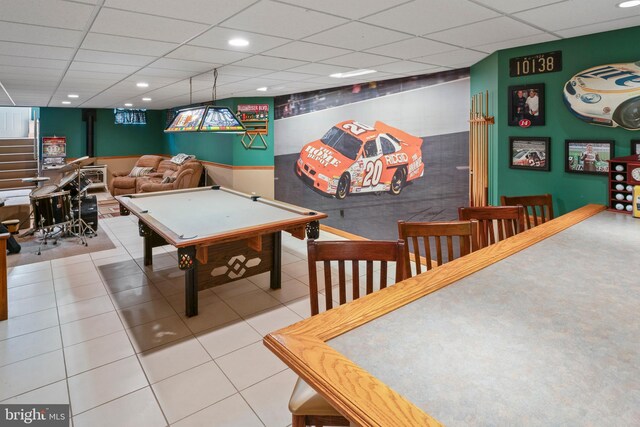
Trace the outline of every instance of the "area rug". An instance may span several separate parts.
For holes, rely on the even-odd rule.
[[[57,244],[54,245],[51,239],[47,245],[42,245],[40,255],[37,254],[40,241],[40,235],[25,237],[18,236],[17,241],[21,246],[21,251],[17,254],[11,254],[7,256],[7,263],[8,267],[28,264],[94,252],[107,250],[115,248],[115,246],[107,234],[98,229],[98,235],[91,238],[87,238],[87,247],[80,243],[79,238],[74,237],[70,237],[58,239]]]
[[[113,198],[102,200],[98,201],[98,211],[99,219],[109,218],[116,217],[120,216],[119,203]]]

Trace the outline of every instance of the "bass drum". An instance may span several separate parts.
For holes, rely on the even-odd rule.
[[[32,191],[30,195],[30,199],[34,214],[35,228],[48,228],[68,224],[71,220],[71,199],[68,191],[59,191],[56,185],[47,185]]]
[[[82,197],[82,208],[81,217],[86,223],[89,226],[97,233],[98,227],[98,218],[97,197],[94,195]],[[72,208],[73,214],[73,219],[78,219],[78,201],[74,199]],[[79,232],[76,225],[72,228],[74,232]]]

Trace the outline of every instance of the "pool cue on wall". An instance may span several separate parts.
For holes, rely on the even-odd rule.
[[[488,145],[489,137],[489,125],[494,124],[494,117],[488,115],[488,91],[471,96],[469,144],[469,206],[486,206],[488,203],[488,165],[489,149]]]

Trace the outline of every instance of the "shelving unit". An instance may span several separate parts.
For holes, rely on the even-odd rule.
[[[89,166],[85,166],[81,168],[84,174],[85,178],[89,179],[92,183],[87,187],[90,189],[98,188],[102,188],[107,189],[107,165],[91,165]]]
[[[634,179],[632,175],[633,170],[640,167],[640,159],[638,155],[632,155],[609,160],[609,174],[608,197],[609,210],[614,212],[632,214],[633,198],[633,187],[640,184],[640,180]]]

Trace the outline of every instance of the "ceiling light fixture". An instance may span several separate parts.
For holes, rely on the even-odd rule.
[[[69,101],[62,101],[61,103],[65,105],[68,105],[72,103]]]
[[[152,98],[148,97],[143,97],[142,100],[143,101],[147,102],[152,100]]]
[[[360,70],[356,70],[342,73],[335,73],[330,75],[330,77],[335,78],[347,78],[359,76],[373,73],[377,72],[376,70],[364,69],[358,69]]]
[[[125,103],[124,106],[127,107],[131,107],[134,105],[131,103]]]
[[[256,91],[265,92],[268,90],[268,87],[260,87],[256,89]]]
[[[140,82],[136,83],[136,86],[140,88],[145,88],[149,87],[149,84],[145,82]]]
[[[628,1],[624,1],[618,4],[617,6],[621,8],[629,8],[633,7],[638,6],[640,5],[640,0],[632,0]]]
[[[74,99],[79,98],[79,95],[77,94],[68,94],[67,96],[68,98],[72,98]]]
[[[236,38],[228,40],[228,44],[231,46],[238,47],[244,47],[249,45],[249,41],[245,39],[239,38]]]

